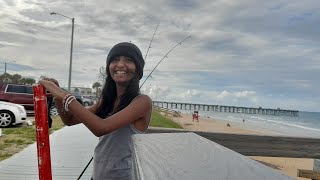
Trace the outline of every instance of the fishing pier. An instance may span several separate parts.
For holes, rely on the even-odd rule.
[[[260,108],[248,107],[241,107],[233,106],[217,105],[197,104],[187,103],[171,102],[157,101],[153,101],[153,105],[157,107],[165,108],[169,109],[186,110],[197,110],[208,111],[219,112],[234,113],[255,114],[263,115],[284,116],[292,116],[296,117],[300,115],[298,110],[287,110],[278,108],[276,109],[265,108],[259,107]]]

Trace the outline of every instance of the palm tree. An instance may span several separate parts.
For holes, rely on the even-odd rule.
[[[96,89],[96,96],[98,96],[98,90],[100,86],[101,88],[101,84],[99,82],[95,82],[92,86],[93,89]]]

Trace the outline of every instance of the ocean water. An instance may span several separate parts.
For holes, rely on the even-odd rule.
[[[286,136],[299,137],[303,137],[320,138],[320,112],[306,112],[300,111],[298,117],[284,116],[261,115],[255,114],[230,113],[221,112],[203,111],[199,111],[199,116],[205,116],[221,120],[236,126],[246,129],[262,131],[271,133],[275,135]],[[194,111],[188,111],[184,110],[174,109],[174,110],[190,114]]]

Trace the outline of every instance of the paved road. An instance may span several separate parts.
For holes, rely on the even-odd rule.
[[[53,180],[75,180],[80,174],[91,158],[95,147],[99,139],[93,135],[84,125],[80,124],[69,127],[65,127],[57,131],[50,135],[50,141],[52,173]],[[0,180],[33,180],[38,179],[37,150],[35,142],[22,151],[7,159],[0,162]],[[92,171],[92,162],[81,179],[90,179]]]

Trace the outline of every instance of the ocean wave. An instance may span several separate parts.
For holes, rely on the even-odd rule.
[[[277,121],[268,119],[264,120],[270,122],[277,124],[280,124],[293,127],[304,129],[316,131],[320,132],[320,129],[309,127],[297,124],[294,124],[281,121]]]

